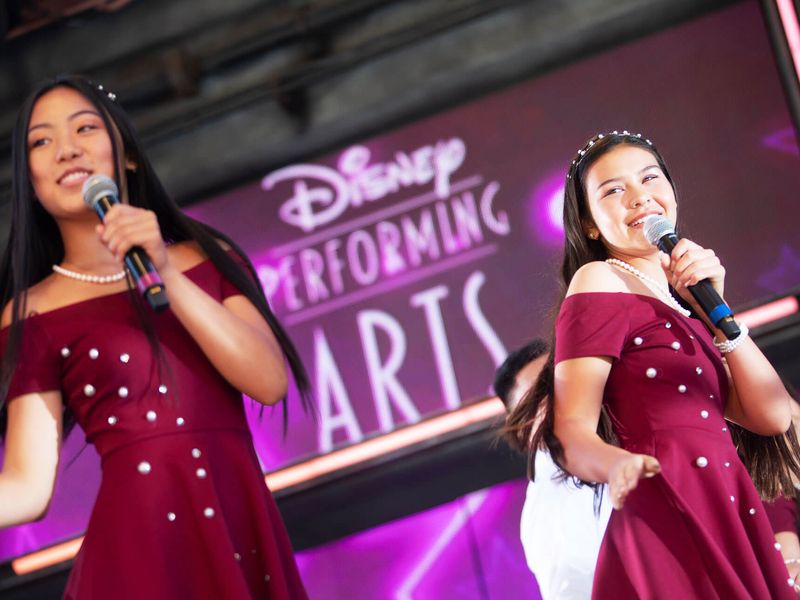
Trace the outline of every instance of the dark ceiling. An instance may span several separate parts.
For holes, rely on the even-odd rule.
[[[183,205],[257,177],[276,166],[326,150],[464,100],[611,45],[646,34],[731,1],[720,0],[224,0],[8,0],[0,13],[0,31],[5,33],[0,66],[0,241],[6,237],[10,183],[10,134],[18,105],[35,82],[58,73],[81,72],[113,91],[133,115],[157,169],[168,189]]]

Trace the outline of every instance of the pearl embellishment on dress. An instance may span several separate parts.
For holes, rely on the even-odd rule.
[[[656,369],[652,367],[651,367],[646,370],[646,376],[651,379],[656,377],[657,373]]]
[[[184,425],[185,423],[185,419],[182,417],[178,417],[176,420],[176,425],[179,426],[179,427]]]
[[[90,384],[86,384],[84,387],[84,394],[88,397],[92,397],[96,392],[96,390],[94,386]]]
[[[203,468],[198,468],[196,471],[196,476],[201,479],[204,479],[207,475],[207,471]]]
[[[709,416],[709,412],[706,410],[701,410],[700,415],[703,419],[707,419]]]
[[[679,342],[678,341],[674,341],[671,345],[672,349],[677,351],[678,350],[679,350],[681,346]]]
[[[130,355],[126,353],[124,353],[120,355],[119,359],[122,363],[126,364],[128,363],[130,359]]]
[[[158,388],[159,393],[164,394],[168,393],[167,392],[167,386],[163,384],[161,384]]]
[[[701,468],[705,468],[708,464],[708,460],[705,456],[701,456],[697,458],[695,462],[697,466]]]
[[[754,508],[750,508],[748,512],[749,512],[750,515],[754,515],[756,513],[756,509]]]
[[[215,512],[213,508],[209,507],[208,507],[204,509],[203,513],[205,517],[210,519],[214,516]]]
[[[200,450],[197,448],[193,448],[191,452],[192,456],[196,459],[200,458],[202,454]]]
[[[682,384],[678,386],[678,391],[681,393],[685,393],[687,389],[685,385]]]
[[[68,347],[63,347],[60,352],[61,356],[64,358],[66,358],[70,356],[71,353]]]
[[[637,345],[637,346],[642,344],[643,342],[643,338],[639,337],[636,337],[634,340],[634,344]]]
[[[173,522],[176,520],[176,514],[173,512],[169,512],[168,511],[167,516],[168,521]]]
[[[152,423],[156,421],[157,419],[157,413],[152,410],[148,410],[146,414],[146,419],[147,421]]]
[[[99,353],[98,349],[94,348],[93,348],[89,350],[88,354],[90,359],[95,360],[99,357]]]
[[[126,398],[128,397],[129,391],[127,387],[123,386],[121,386],[118,390],[118,394],[120,398]]]
[[[118,421],[118,419],[117,417],[112,415],[113,416],[109,416],[107,420],[108,424],[112,426],[116,425]]]
[[[146,475],[150,473],[152,469],[151,465],[148,461],[143,461],[138,464],[137,469],[140,474]]]
[[[774,544],[774,548],[779,551],[781,548],[781,544],[777,542]]]
[[[725,468],[730,467],[730,462],[725,462],[724,465]]]
[[[734,496],[730,496],[730,500],[731,502],[735,502],[735,498]]]
[[[237,561],[241,561],[241,555],[237,552],[235,553],[234,554],[234,559]]]
[[[703,370],[700,366],[696,367],[696,373],[699,375],[701,375],[703,371]]]

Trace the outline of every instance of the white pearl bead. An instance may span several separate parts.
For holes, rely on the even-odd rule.
[[[670,322],[666,322],[665,325],[665,327],[669,329],[670,327],[671,329],[672,325]]]
[[[681,393],[685,393],[687,389],[685,385],[682,384],[678,386],[678,391]]]
[[[634,344],[637,345],[637,346],[642,344],[643,342],[643,338],[639,337],[636,337],[634,340]]]
[[[196,471],[196,476],[201,479],[204,479],[207,475],[207,471],[203,468],[198,468]]]
[[[88,354],[90,359],[95,360],[99,357],[99,353],[98,349],[94,348],[93,348],[91,349],[90,349]]]
[[[779,551],[781,548],[782,547],[780,543],[776,542],[774,545],[774,548]]]
[[[723,432],[727,432],[727,430],[728,432],[727,427],[722,427],[721,431]]]
[[[202,453],[201,452],[198,448],[193,448],[191,452],[192,456],[196,459],[201,457]]]
[[[732,494],[732,496],[730,496],[730,500],[731,502],[735,502],[735,498]]]
[[[681,345],[680,344],[678,341],[674,341],[671,345],[672,349],[676,350],[676,351],[680,349]]]
[[[695,462],[697,466],[701,468],[705,468],[708,464],[708,460],[705,456],[701,456],[697,458]]]
[[[749,512],[750,515],[754,515],[756,513],[756,509],[754,508],[750,508],[748,512]]]
[[[178,426],[183,426],[185,423],[185,419],[182,417],[178,417],[176,420],[177,427]]]
[[[62,357],[65,358],[69,357],[71,353],[68,347],[63,347],[60,352]]]
[[[88,397],[92,397],[96,392],[96,390],[94,386],[90,384],[86,384],[84,387],[84,394]]]
[[[112,415],[113,416],[109,416],[107,420],[108,424],[112,426],[116,425],[118,421],[118,419],[117,417]]]
[[[164,394],[168,393],[167,392],[167,386],[163,384],[161,384],[158,388],[159,393]]]
[[[137,469],[140,474],[146,475],[150,473],[152,469],[151,465],[148,461],[143,461],[138,464]]]
[[[695,339],[693,335],[690,334],[689,337],[692,341],[693,340]]]
[[[203,513],[205,517],[210,519],[214,516],[215,512],[213,508],[209,507],[208,507],[204,509]]]
[[[696,373],[699,375],[701,375],[703,371],[703,370],[700,366],[696,367]]]
[[[730,462],[725,461],[727,462],[724,463],[724,467],[728,468],[729,466],[730,468]]]
[[[701,410],[700,415],[703,419],[707,419],[709,416],[709,412],[706,410]]]
[[[787,581],[788,585],[793,588],[795,581],[793,578],[788,578]]]
[[[124,353],[120,355],[119,359],[122,363],[126,364],[128,363],[130,359],[130,355],[126,353]]]
[[[157,419],[157,413],[153,410],[149,410],[146,414],[146,419],[147,421],[152,423],[156,421]]]
[[[173,522],[176,520],[176,514],[173,512],[169,512],[168,511],[167,516],[168,521]]]
[[[120,398],[126,398],[128,397],[129,391],[127,387],[123,386],[121,386],[118,390],[118,394]]]
[[[237,552],[233,554],[236,561],[241,561],[241,555]]]
[[[656,377],[657,373],[656,369],[652,367],[651,367],[646,370],[646,376],[651,379]]]

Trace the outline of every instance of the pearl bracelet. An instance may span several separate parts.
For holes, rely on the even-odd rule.
[[[745,323],[738,323],[740,330],[740,335],[732,340],[726,340],[719,343],[714,337],[713,343],[722,354],[726,354],[731,352],[737,348],[749,335],[749,329]]]

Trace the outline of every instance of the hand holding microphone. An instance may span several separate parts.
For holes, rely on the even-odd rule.
[[[693,285],[686,286],[688,290],[714,326],[721,330],[728,340],[735,340],[741,332],[732,312],[708,279],[703,279]],[[643,230],[646,239],[669,256],[680,240],[675,232],[674,225],[665,217],[658,215],[649,215],[644,219]]]
[[[155,267],[146,252],[140,246],[134,246],[126,251],[124,255],[124,263],[127,270],[140,292],[154,311],[164,311],[169,305],[165,287]],[[84,201],[91,208],[96,211],[102,223],[109,211],[115,204],[120,204],[118,188],[112,179],[103,175],[94,175],[85,181],[82,190]]]

